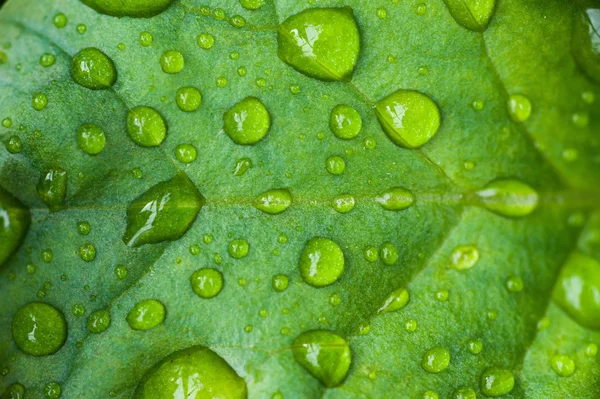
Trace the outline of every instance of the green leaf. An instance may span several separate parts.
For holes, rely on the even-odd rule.
[[[96,398],[175,397],[171,381],[181,376],[182,392],[197,392],[193,374],[225,397],[275,398],[458,397],[596,398],[600,396],[599,331],[600,253],[600,87],[598,83],[597,1],[537,0],[459,1],[263,0],[127,0],[9,0],[0,10],[0,142],[0,213],[7,208],[14,231],[0,224],[0,393],[28,397]],[[13,319],[27,303],[50,304],[54,319],[39,305],[40,318],[21,323],[54,340],[34,356],[24,352],[13,337]],[[32,344],[24,328],[16,332],[21,346]],[[73,58],[86,48],[92,56],[73,66]],[[67,330],[58,330],[57,315],[64,315]],[[80,133],[93,125],[94,137]],[[51,172],[58,180],[39,180]]]

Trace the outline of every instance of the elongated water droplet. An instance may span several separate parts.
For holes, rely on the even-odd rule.
[[[325,238],[315,237],[308,241],[304,248],[300,257],[299,267],[302,278],[308,284],[314,287],[323,287],[334,283],[340,276],[344,269],[344,255],[338,244],[331,240]]]
[[[347,374],[352,361],[351,352],[349,345],[343,338],[332,332],[325,330],[314,330],[301,333],[295,340],[292,346],[292,352],[295,360],[326,387],[331,388],[341,385]]]
[[[175,352],[155,364],[143,377],[136,388],[133,399],[184,398],[246,399],[248,394],[246,383],[224,359],[208,348],[201,346],[194,346],[189,348]]]
[[[451,258],[451,264],[449,267],[456,270],[464,270],[472,268],[479,260],[480,255],[478,249],[475,247],[470,245],[468,246],[461,246],[456,247],[453,252]]]
[[[378,119],[383,129],[392,142],[399,146],[409,148],[419,148],[428,142],[436,133],[440,125],[440,112],[436,103],[427,96],[417,91],[405,90],[400,90],[377,102],[375,106],[375,111]]]
[[[184,172],[180,172],[170,180],[157,184],[134,200],[127,208],[127,228],[122,240],[129,246],[136,247],[148,243],[156,243],[175,240],[181,237],[190,227],[205,202],[204,198]]]
[[[31,220],[31,216],[29,210],[14,197],[0,186],[0,268],[4,263],[20,246],[29,228]]]
[[[252,97],[247,97],[228,110],[224,115],[224,130],[235,144],[246,145],[252,145],[257,143],[263,139],[269,131],[271,124],[270,116],[266,108],[259,99]]]
[[[409,191],[405,189],[398,187],[394,187],[382,193],[375,199],[384,209],[392,211],[398,211],[403,210],[408,208],[415,202],[415,198],[413,194]]]
[[[353,196],[348,194],[343,194],[336,197],[333,201],[333,209],[339,213],[348,213],[354,208],[355,204],[355,200]]]
[[[166,314],[165,306],[159,301],[155,299],[147,299],[139,302],[131,309],[126,318],[127,322],[132,329],[145,331],[156,327],[164,321]]]
[[[310,77],[326,81],[346,81],[350,80],[360,52],[360,36],[353,12],[349,6],[341,8],[310,8],[290,17],[281,24],[278,29],[278,55],[280,59],[298,71]]]
[[[153,108],[145,106],[139,106],[129,110],[127,117],[127,133],[131,140],[143,147],[155,147],[160,145],[166,137],[167,131],[167,125],[160,113]]]
[[[572,53],[580,68],[591,78],[600,83],[600,7],[586,9],[576,16],[575,23],[573,29],[571,45]]]
[[[278,214],[283,212],[288,209],[292,202],[292,197],[290,193],[287,189],[272,189],[274,190],[269,190],[258,195],[253,202],[253,206],[257,209],[270,214]]]
[[[444,0],[452,16],[458,24],[465,28],[473,31],[482,32],[485,30],[494,11],[496,0]]]
[[[106,141],[105,135],[103,131],[98,125],[87,123],[80,126],[77,135],[77,141],[79,148],[87,154],[92,155],[96,155],[100,153],[104,148]]]
[[[348,140],[356,137],[359,133],[362,127],[362,119],[359,113],[352,107],[348,105],[337,105],[332,111],[330,117],[330,128],[334,135],[339,138]]]
[[[579,253],[573,253],[568,259],[562,269],[554,289],[553,300],[575,320],[584,327],[595,330],[600,331],[600,262],[589,256]]]
[[[495,397],[505,395],[509,393],[513,390],[515,381],[513,373],[509,370],[496,367],[491,367],[484,371],[481,377],[481,389],[484,394],[489,397]]]
[[[52,354],[56,352],[64,345],[67,335],[67,326],[65,318],[62,312],[53,306],[42,302],[32,302],[21,307],[14,316],[12,322],[12,336],[17,346],[24,352],[30,355],[37,356],[44,356]]]
[[[388,295],[381,306],[378,310],[378,314],[383,314],[399,310],[405,307],[409,301],[410,298],[408,290],[405,288],[399,288],[394,291]]]
[[[482,206],[500,215],[508,217],[521,217],[526,216],[533,212],[538,206],[539,197],[536,191],[528,185],[518,180],[510,179],[497,180],[490,183],[482,190],[477,193]]]
[[[116,1],[112,0],[79,0],[83,3],[100,13],[117,17],[148,18],[156,15],[162,12],[168,8],[174,0],[120,0]]]
[[[240,0],[240,4],[246,9],[251,10],[258,10],[263,5],[265,0]]]
[[[51,212],[57,211],[63,209],[67,191],[67,172],[59,168],[57,169],[50,169],[45,171],[41,176],[37,186],[37,191],[40,198],[49,208]]]
[[[117,79],[117,72],[114,64],[111,58],[97,48],[90,47],[82,50],[73,57],[71,65],[71,75],[74,81],[80,85],[89,89],[95,90],[106,89],[114,85]]]
[[[446,348],[440,347],[434,347],[425,352],[422,361],[421,365],[424,370],[431,373],[438,373],[446,369],[450,363],[450,354]]]
[[[574,362],[569,356],[565,355],[557,355],[552,356],[550,363],[552,368],[559,376],[564,377],[568,377],[572,375],[575,371],[576,367]]]
[[[237,161],[233,171],[233,175],[236,176],[241,176],[245,174],[253,165],[251,159],[247,158],[242,158]]]

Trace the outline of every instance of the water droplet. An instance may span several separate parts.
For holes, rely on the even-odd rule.
[[[175,240],[181,237],[190,227],[205,202],[204,198],[184,172],[180,172],[170,180],[155,185],[135,199],[127,208],[127,228],[122,240],[129,246],[137,247],[144,244]]]
[[[508,291],[513,292],[519,292],[523,291],[524,285],[524,283],[522,279],[518,276],[510,276],[506,281],[506,287]]]
[[[117,71],[111,58],[97,48],[90,47],[82,50],[73,57],[71,65],[71,76],[76,83],[86,88],[93,90],[107,89],[113,86],[117,79]]]
[[[197,151],[196,147],[191,144],[181,144],[176,147],[175,154],[177,160],[183,163],[190,163],[196,160],[197,156]]]
[[[589,256],[579,253],[573,253],[569,258],[562,269],[556,284],[553,295],[554,301],[574,319],[583,326],[595,330],[600,330],[600,295],[600,262]]]
[[[166,137],[167,131],[167,125],[160,113],[153,108],[145,106],[138,106],[128,111],[127,119],[127,131],[129,138],[137,144],[143,147],[155,147],[160,145]]]
[[[151,45],[153,41],[153,37],[151,33],[144,31],[145,32],[141,32],[139,36],[139,42],[142,47],[147,47]]]
[[[399,257],[398,250],[392,243],[388,242],[381,245],[380,250],[380,256],[384,264],[390,266],[396,263]]]
[[[56,27],[60,29],[65,27],[67,24],[68,20],[65,14],[61,13],[57,13],[53,18],[53,23],[55,26]]]
[[[35,93],[33,97],[32,98],[32,106],[35,110],[40,111],[44,109],[46,107],[48,103],[48,99],[46,95],[42,93]]]
[[[509,115],[513,121],[518,123],[526,121],[530,117],[532,109],[532,105],[529,99],[523,95],[518,94],[510,95],[508,102],[508,111]]]
[[[292,94],[298,94],[300,91],[300,87],[298,85],[294,84],[293,84],[289,86],[289,89]]]
[[[244,66],[240,66],[237,70],[238,75],[241,77],[246,76],[247,74],[247,68]]]
[[[418,324],[416,320],[412,320],[412,319],[405,322],[404,327],[407,332],[412,332],[416,331]]]
[[[228,246],[228,252],[230,256],[236,259],[240,259],[248,255],[249,249],[249,245],[247,241],[243,239],[237,239],[230,242]]]
[[[494,11],[496,0],[444,0],[450,13],[457,23],[463,27],[472,31],[481,32],[485,31]]]
[[[45,398],[52,399],[56,399],[60,398],[62,391],[60,384],[57,382],[50,382],[46,384],[45,385],[43,391]]]
[[[67,191],[67,172],[61,169],[52,169],[44,171],[41,176],[37,186],[37,191],[40,198],[49,208],[51,212],[57,211],[63,208]]]
[[[114,272],[117,278],[121,280],[125,279],[126,278],[128,273],[127,268],[123,265],[117,265],[119,266],[115,267]]]
[[[14,135],[13,135],[5,142],[5,146],[8,152],[12,154],[14,154],[21,153],[23,149],[23,144],[21,140],[18,136]]]
[[[440,347],[434,347],[425,352],[422,360],[421,365],[424,370],[431,373],[438,373],[445,370],[449,366],[450,360],[450,354],[446,348]]]
[[[581,97],[584,102],[588,104],[593,104],[595,101],[595,96],[594,92],[590,91],[584,91],[583,93],[582,91]]]
[[[85,4],[100,13],[117,17],[148,18],[156,15],[162,12],[168,8],[174,0],[127,0],[123,1],[91,0],[80,0]]]
[[[565,355],[553,355],[550,364],[552,369],[561,377],[568,377],[572,375],[575,371],[575,364],[569,356]]]
[[[350,80],[360,52],[360,38],[358,29],[351,7],[341,8],[310,8],[290,17],[281,24],[278,29],[278,55],[280,59],[298,71],[310,77],[327,81],[346,81]]]
[[[109,327],[111,322],[111,318],[110,314],[108,310],[98,310],[93,312],[88,316],[87,323],[87,329],[92,333],[100,333],[104,331]]]
[[[207,299],[215,297],[220,293],[223,287],[223,275],[218,270],[211,268],[202,268],[193,273],[190,278],[192,289],[199,297]]]
[[[127,322],[132,329],[145,331],[156,327],[164,321],[166,312],[165,306],[159,301],[155,299],[147,299],[139,302],[131,309],[126,318]]]
[[[272,281],[272,288],[277,292],[282,292],[286,290],[288,288],[289,284],[289,278],[285,275],[279,274],[281,275],[277,275],[273,276]]]
[[[104,149],[106,141],[105,135],[103,131],[99,126],[89,123],[81,125],[77,133],[77,142],[80,149],[89,155],[97,155]]]
[[[337,105],[332,111],[330,115],[330,123],[329,121],[330,128],[334,135],[339,138],[348,140],[356,137],[359,133],[362,127],[362,119],[359,113],[352,107],[348,105]]]
[[[253,330],[253,326],[251,325],[247,325],[244,327],[244,331],[247,333],[251,333]]]
[[[24,399],[25,397],[25,389],[23,385],[18,383],[13,383],[7,387],[3,394],[2,399]]]
[[[201,33],[196,38],[198,46],[203,49],[207,50],[211,49],[214,45],[215,41],[215,37],[212,35],[208,33]]]
[[[436,292],[435,295],[436,300],[443,302],[447,301],[449,298],[449,291],[444,289]]]
[[[369,149],[370,150],[376,148],[376,141],[374,138],[368,137],[367,139],[366,137],[363,144],[365,149]]]
[[[271,123],[271,119],[267,110],[260,100],[254,97],[247,97],[228,110],[224,115],[224,130],[228,135],[236,144],[245,145],[252,145],[257,143],[263,139],[270,129]]]
[[[377,261],[379,257],[377,248],[373,246],[369,246],[365,248],[364,253],[364,257],[368,262],[373,263]]]
[[[478,398],[476,393],[472,388],[468,387],[460,387],[454,391],[451,398],[454,399],[474,399]]]
[[[425,391],[422,396],[422,399],[439,399],[439,395],[435,392],[430,390],[426,391]]]
[[[325,238],[315,237],[308,241],[304,248],[300,257],[299,265],[301,276],[306,283],[314,287],[323,287],[334,283],[340,276],[344,269],[344,255],[338,244],[331,240]]]
[[[514,387],[515,381],[513,373],[509,370],[496,367],[491,367],[484,371],[481,377],[481,389],[484,394],[489,397],[494,397],[506,395],[512,391]]]
[[[192,112],[199,108],[202,102],[202,97],[200,92],[197,88],[193,87],[182,87],[177,90],[176,97],[176,104],[182,111],[187,112]]]
[[[245,381],[240,377],[223,358],[208,348],[201,346],[194,346],[189,348],[175,352],[158,362],[144,375],[136,389],[134,395],[134,399],[177,398],[214,398],[243,399],[247,398],[247,389]]]
[[[52,354],[58,351],[64,344],[67,337],[67,325],[63,313],[58,309],[48,304],[40,302],[32,302],[21,307],[14,316],[12,322],[12,336],[17,346],[25,353],[35,356],[43,356]]]
[[[36,271],[36,266],[33,264],[30,263],[26,265],[26,273],[30,275],[33,275]]]
[[[80,247],[79,252],[81,259],[85,261],[86,262],[90,262],[94,260],[96,256],[96,248],[91,244],[85,244]]]
[[[233,175],[236,176],[241,176],[245,174],[253,165],[251,159],[247,158],[242,158],[237,161],[233,171]]]
[[[409,148],[419,148],[428,142],[436,133],[440,125],[440,112],[438,106],[431,98],[417,91],[404,90],[400,90],[377,102],[375,106],[375,111],[378,119],[383,129],[392,142],[399,146]]]
[[[272,189],[274,190],[269,190],[258,195],[253,202],[253,206],[260,211],[271,214],[278,214],[283,212],[288,209],[292,202],[292,197],[290,193],[287,189]]]
[[[377,18],[381,19],[385,19],[387,16],[387,11],[383,8],[379,8],[376,10],[376,14]]]
[[[166,50],[162,55],[160,61],[161,67],[164,72],[170,74],[174,74],[178,73],[182,71],[184,66],[184,58],[182,54],[177,50]]]
[[[76,27],[76,32],[79,34],[84,34],[87,30],[87,26],[84,24],[78,24]]]
[[[477,339],[473,339],[468,342],[468,349],[470,353],[475,355],[480,353],[482,351],[483,347],[483,343],[481,340]]]
[[[40,58],[39,62],[42,67],[48,67],[52,66],[55,62],[55,57],[53,54],[45,53]]]
[[[586,112],[575,112],[572,116],[571,120],[572,120],[573,125],[579,128],[584,128],[588,126],[589,124],[589,114]]]
[[[341,300],[340,296],[336,293],[333,293],[329,298],[329,303],[333,306],[338,306],[341,304]]]
[[[355,205],[355,201],[354,197],[348,194],[342,194],[333,199],[333,209],[339,213],[345,213],[349,212],[353,209]]]
[[[385,209],[391,211],[398,211],[406,209],[410,207],[414,203],[415,199],[414,195],[409,191],[405,189],[398,187],[394,187],[380,194],[375,200]]]
[[[383,314],[399,310],[405,307],[409,301],[410,298],[408,290],[405,288],[399,288],[389,294],[377,312],[379,314]]]
[[[464,270],[472,268],[479,260],[480,255],[478,249],[475,247],[470,245],[468,246],[457,246],[454,250],[451,256],[451,265],[448,267],[455,270]]]
[[[333,175],[341,175],[345,170],[346,165],[344,159],[339,156],[332,156],[326,159],[326,168],[329,173]]]
[[[590,77],[600,83],[600,8],[589,8],[582,11],[575,19],[575,23],[572,32],[571,48],[573,56],[582,70]],[[593,1],[590,5],[597,5]]]
[[[424,15],[427,10],[427,7],[425,3],[419,3],[415,9],[415,14],[419,15],[420,16]]]
[[[264,5],[264,0],[240,0],[240,4],[246,9],[251,10],[257,10]]]
[[[12,126],[13,122],[11,118],[7,117],[2,120],[2,126],[6,128],[10,128]]]
[[[242,16],[238,15],[235,15],[230,18],[230,22],[232,26],[237,27],[242,27],[246,25],[246,21]]]
[[[597,355],[598,351],[598,345],[593,343],[590,344],[585,347],[585,355],[589,357],[594,357]]]
[[[508,179],[497,180],[490,183],[482,190],[477,193],[482,206],[500,215],[508,217],[522,217],[530,214],[537,208],[539,199],[537,192],[530,186],[518,180]]]
[[[48,249],[43,250],[41,254],[41,257],[44,262],[49,263],[51,262],[53,258],[53,254],[51,249],[48,248]]]
[[[221,8],[215,8],[212,13],[214,18],[217,20],[224,20],[226,17],[225,11]]]
[[[295,360],[326,387],[331,388],[341,385],[347,374],[352,361],[350,348],[347,342],[341,337],[329,331],[323,330],[314,330],[301,333],[295,340],[292,346],[292,352]]]
[[[85,307],[81,304],[76,304],[72,306],[72,314],[76,317],[80,317],[84,315],[85,313]]]

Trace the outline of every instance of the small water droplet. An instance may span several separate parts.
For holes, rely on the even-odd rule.
[[[392,142],[399,146],[409,148],[418,148],[430,141],[437,131],[440,125],[440,112],[438,106],[431,98],[417,91],[405,90],[400,90],[375,103],[375,112],[382,128]]]
[[[532,110],[532,105],[530,101],[526,96],[518,94],[510,95],[507,106],[509,115],[513,121],[518,123],[526,121],[530,117]]]
[[[167,50],[161,55],[160,62],[163,72],[170,74],[174,74],[178,73],[182,71],[184,67],[184,58],[182,54],[177,50]]]
[[[575,112],[572,116],[571,120],[572,120],[573,125],[574,125],[579,128],[584,128],[588,126],[589,124],[589,114],[586,112]]]
[[[146,31],[144,31],[140,33],[139,38],[139,42],[142,47],[147,47],[151,45],[153,41],[153,37],[152,34]]]
[[[155,299],[147,299],[139,302],[131,309],[127,316],[127,322],[132,329],[145,331],[156,327],[164,321],[166,312],[165,306],[159,301]]]
[[[472,388],[468,387],[461,387],[457,389],[452,393],[451,399],[474,399],[478,398],[476,393]]]
[[[240,27],[244,27],[246,25],[246,21],[242,16],[238,15],[235,15],[230,18],[230,22],[232,26],[240,28]]]
[[[518,276],[510,276],[506,281],[506,287],[508,291],[513,292],[519,292],[523,291],[524,287],[524,283],[522,279]]]
[[[509,370],[497,367],[490,367],[484,371],[481,377],[481,384],[480,384],[482,392],[487,396],[493,397],[506,395],[512,391],[514,387],[515,381],[513,373]]]
[[[53,18],[53,23],[55,26],[55,27],[60,29],[65,27],[67,24],[68,20],[65,14],[61,13],[57,13]]]
[[[192,112],[198,109],[202,102],[202,97],[200,92],[197,88],[193,87],[182,87],[177,90],[176,97],[176,103],[179,108],[180,109],[185,112]]]
[[[443,302],[447,301],[449,298],[449,291],[445,289],[444,289],[436,292],[435,295],[436,300]]]
[[[336,137],[347,140],[354,138],[358,135],[362,127],[362,119],[359,113],[352,107],[348,105],[342,104],[343,105],[338,105],[331,111],[329,125],[331,130]]]
[[[5,146],[8,152],[12,154],[17,154],[22,152],[23,150],[23,144],[21,140],[18,136],[14,135],[13,135],[6,141],[5,142]]]
[[[364,257],[368,262],[372,263],[376,262],[379,258],[379,256],[377,248],[373,246],[369,246],[365,248],[364,253]]]
[[[468,342],[468,349],[470,353],[475,355],[480,354],[483,348],[483,343],[481,340],[477,339],[473,339]]]
[[[86,88],[93,90],[107,89],[113,86],[117,79],[117,71],[111,58],[97,48],[90,47],[82,50],[73,57],[71,64],[71,76],[76,83]]]
[[[408,290],[405,288],[399,288],[390,293],[384,301],[380,308],[378,309],[377,313],[382,315],[383,314],[399,310],[403,308],[408,304],[410,297]]]
[[[355,201],[354,197],[348,194],[342,194],[333,199],[333,209],[339,213],[348,213],[353,209],[355,205]]]
[[[252,145],[257,143],[263,139],[268,132],[271,126],[271,119],[269,113],[264,105],[258,98],[252,97],[247,97],[228,110],[224,115],[224,130],[235,144],[246,145]]]
[[[289,284],[289,278],[285,275],[279,274],[281,275],[277,275],[273,276],[272,281],[272,288],[277,292],[282,292],[286,290],[288,288]]]
[[[42,93],[35,93],[33,97],[32,98],[32,106],[36,111],[40,111],[44,109],[47,105],[48,103],[48,99],[46,95]]]
[[[272,189],[260,194],[254,199],[253,206],[260,211],[271,214],[278,214],[283,212],[289,208],[292,202],[292,197],[290,192],[286,189]]]
[[[222,273],[215,269],[211,268],[202,268],[193,273],[190,278],[190,283],[195,294],[204,299],[209,299],[217,296],[221,291],[223,287],[223,277]]]
[[[94,124],[90,123],[85,124],[81,125],[77,133],[77,143],[80,149],[89,155],[97,155],[104,149],[106,141],[105,135],[102,129],[98,126]]]
[[[569,356],[565,355],[557,355],[552,356],[550,363],[551,367],[559,376],[564,377],[568,377],[572,375],[575,371],[576,367],[574,362]]]
[[[447,349],[437,346],[439,347],[434,347],[426,351],[423,357],[421,364],[422,368],[426,371],[432,373],[438,373],[443,371],[449,366],[451,357]]]
[[[208,50],[212,48],[214,46],[215,42],[215,38],[212,34],[206,33],[201,33],[196,38],[198,46],[203,49]]]
[[[197,156],[197,151],[196,147],[191,144],[181,144],[176,147],[175,152],[175,156],[177,160],[183,163],[190,163],[196,160]]]
[[[404,325],[405,330],[408,332],[412,332],[416,331],[418,324],[416,320],[414,320],[410,319],[412,320],[407,320]]]
[[[385,265],[390,266],[395,264],[399,257],[398,251],[396,247],[390,242],[385,242],[387,243],[382,244],[379,251],[382,261]]]
[[[127,117],[127,131],[129,138],[137,144],[143,147],[155,147],[160,145],[166,137],[167,131],[167,126],[165,121],[161,115],[153,108],[145,106],[139,106],[129,110]]]
[[[45,68],[52,66],[55,62],[56,59],[54,55],[49,53],[44,53],[40,58],[39,62],[42,67],[47,67]]]
[[[128,273],[127,268],[123,265],[117,265],[119,266],[115,267],[114,272],[117,278],[121,280],[126,278]]]
[[[304,332],[295,339],[291,349],[295,360],[326,387],[331,388],[338,386],[342,383],[346,376],[350,367],[352,360],[350,348],[347,342],[341,337],[329,331],[323,330],[315,330]]]
[[[598,345],[594,343],[589,343],[591,344],[587,345],[584,352],[587,357],[594,357],[597,355],[598,351]]]
[[[61,385],[57,382],[52,381],[54,382],[49,382],[44,386],[43,393],[45,398],[50,399],[56,399],[60,398],[62,392]]]
[[[264,5],[264,0],[240,0],[240,4],[246,9],[251,10],[257,10]]]
[[[308,241],[304,248],[300,257],[299,266],[300,272],[303,279],[306,283],[314,287],[323,287],[332,284],[337,281],[344,269],[344,255],[338,244],[328,238],[315,237]]]
[[[345,170],[346,166],[345,162],[343,158],[339,156],[332,156],[326,159],[326,168],[329,173],[333,175],[341,175]]]
[[[249,169],[253,167],[253,164],[250,158],[242,158],[237,161],[233,171],[233,175],[236,176],[241,176],[245,174]]]
[[[351,7],[342,8],[309,8],[286,19],[278,28],[278,55],[280,59],[298,71],[312,78],[328,81],[346,81],[350,80],[360,52],[360,34]]]
[[[96,255],[96,249],[94,245],[87,243],[83,245],[82,245],[79,250],[79,254],[82,260],[86,262],[91,262],[95,259]]]
[[[111,318],[110,314],[108,310],[98,310],[93,312],[88,316],[87,323],[87,329],[92,333],[98,334],[108,329],[111,322]]]
[[[422,399],[439,399],[439,395],[435,392],[430,390],[426,391],[425,391],[422,396]]]

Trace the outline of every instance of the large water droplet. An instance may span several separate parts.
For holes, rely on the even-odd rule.
[[[166,137],[167,131],[167,125],[160,113],[153,108],[145,106],[139,106],[129,110],[127,117],[127,132],[130,139],[140,146],[147,147],[155,147],[160,145]]]
[[[155,243],[175,240],[181,237],[190,227],[205,202],[204,198],[198,191],[193,183],[184,172],[180,172],[170,180],[157,184],[134,200],[127,208],[127,228],[122,240],[128,245],[136,247],[148,243]]]
[[[37,187],[37,191],[40,198],[49,208],[51,212],[57,211],[63,209],[67,191],[67,172],[59,168],[57,169],[50,169],[45,171],[40,177]]]
[[[438,107],[434,101],[427,96],[417,91],[405,90],[400,90],[377,102],[375,106],[375,111],[378,119],[383,129],[387,135],[396,145],[408,148],[417,148],[422,146],[428,142],[436,133],[440,125],[440,112]]]
[[[14,197],[0,186],[0,266],[19,248],[28,230],[31,220],[30,211]]]
[[[392,211],[398,211],[406,209],[410,207],[414,203],[415,199],[414,195],[409,191],[405,189],[398,187],[393,187],[380,194],[375,200],[381,205],[384,209]]]
[[[133,399],[195,398],[247,399],[247,389],[245,381],[238,375],[224,359],[208,348],[201,346],[194,346],[189,348],[175,352],[155,364],[143,377],[136,389]]]
[[[458,24],[472,31],[483,32],[486,28],[493,13],[496,0],[444,0],[452,16]]]
[[[425,352],[421,364],[422,368],[426,371],[432,373],[438,373],[446,369],[450,362],[450,354],[446,348],[440,347],[434,347]]]
[[[74,81],[80,85],[89,89],[95,90],[106,89],[113,86],[117,79],[117,72],[114,64],[111,58],[97,48],[90,47],[82,50],[73,57],[71,65],[71,75]]]
[[[381,306],[378,310],[378,314],[383,314],[394,311],[399,310],[405,307],[409,301],[410,298],[408,290],[405,288],[399,288],[394,291],[388,295]]]
[[[330,117],[330,129],[337,138],[349,140],[357,136],[362,128],[362,120],[360,114],[352,107],[348,105],[337,105],[332,111]]]
[[[305,332],[299,335],[294,341],[292,348],[292,352],[295,360],[326,387],[330,388],[338,386],[342,383],[346,376],[352,361],[350,348],[346,340],[334,333],[326,330],[316,330]]]
[[[530,214],[537,208],[539,197],[536,191],[528,185],[518,180],[510,179],[504,179],[491,182],[482,190],[477,193],[482,206],[500,215],[510,217],[522,217]]]
[[[154,16],[162,12],[169,7],[174,0],[79,0],[83,3],[100,13],[118,17],[147,18]]]
[[[300,272],[302,277],[305,282],[314,287],[323,287],[334,283],[340,276],[344,269],[344,255],[338,244],[331,240],[325,238],[315,237],[308,241],[302,252],[299,263]]]
[[[2,399],[24,399],[25,397],[25,388],[22,384],[18,383],[14,383],[9,386],[8,386],[6,390],[3,394]]]
[[[246,145],[252,145],[257,143],[263,139],[270,129],[271,123],[270,116],[266,108],[259,99],[252,97],[247,97],[228,110],[224,115],[224,130],[235,144]]]
[[[273,214],[278,214],[283,212],[288,209],[292,202],[292,197],[290,193],[287,189],[272,189],[274,190],[269,190],[260,194],[254,199],[253,204],[254,207],[266,213]]]
[[[496,367],[491,367],[484,371],[481,377],[481,389],[484,394],[489,397],[495,397],[504,395],[509,393],[513,390],[515,381],[513,373],[509,370]]]
[[[350,80],[360,52],[360,38],[358,29],[351,7],[341,8],[310,8],[290,17],[279,26],[278,33],[278,55],[280,59],[298,71],[310,77],[327,81],[346,81]]]
[[[202,268],[193,273],[190,278],[190,283],[195,294],[202,298],[208,299],[217,296],[221,291],[223,287],[223,275],[218,270],[211,268]]]
[[[17,346],[24,352],[30,355],[37,356],[43,356],[52,354],[56,352],[64,345],[67,335],[67,326],[65,318],[62,312],[53,306],[42,302],[32,302],[21,307],[14,316],[12,322],[12,336]]]
[[[600,83],[600,8],[588,8],[576,17],[575,23],[573,29],[571,47],[573,56],[582,70],[593,79]]]
[[[573,253],[564,265],[558,278],[557,283],[554,289],[553,300],[575,320],[584,327],[596,330],[600,330],[600,262],[586,255],[579,253]]]
[[[127,322],[132,329],[145,331],[156,327],[164,321],[166,314],[165,306],[159,301],[155,299],[147,299],[139,302],[131,309],[126,318]]]

